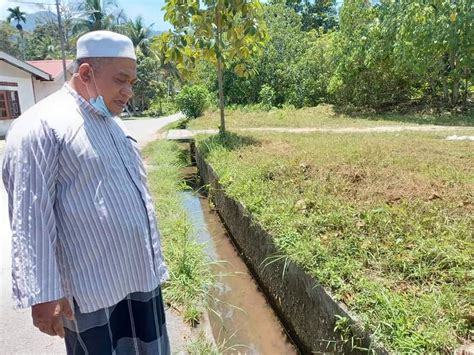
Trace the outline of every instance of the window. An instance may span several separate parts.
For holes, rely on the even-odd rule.
[[[0,90],[0,120],[5,120],[17,118],[21,113],[20,105],[17,91],[4,90]]]

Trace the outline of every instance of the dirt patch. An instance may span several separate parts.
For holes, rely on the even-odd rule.
[[[440,183],[435,183],[422,177],[388,168],[383,169],[376,171],[372,169],[355,166],[342,165],[329,168],[329,173],[337,178],[340,177],[342,188],[339,192],[335,191],[336,195],[341,195],[348,199],[358,202],[385,202],[390,204],[405,200],[416,200],[433,201],[437,199],[455,199],[459,197],[459,191],[455,191]]]

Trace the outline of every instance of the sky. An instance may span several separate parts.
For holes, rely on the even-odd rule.
[[[165,3],[165,0],[117,0],[118,6],[124,9],[126,16],[132,19],[140,15],[144,18],[145,24],[149,25],[153,24],[152,29],[156,31],[165,31],[171,28],[170,24],[165,22],[163,18],[164,12],[161,10]],[[53,0],[20,0],[17,2],[9,0],[0,0],[0,19],[5,19],[8,15],[7,8],[19,6],[25,13],[32,13],[47,9],[49,4],[50,11],[55,12],[55,6],[51,6],[56,2]],[[33,2],[45,4],[42,9],[40,5],[32,4]]]
[[[162,9],[165,3],[165,0],[116,0],[119,7],[123,8],[128,18],[133,19],[140,15],[144,18],[146,26],[153,24],[152,29],[156,31],[168,31],[172,26],[163,20],[164,12]],[[40,6],[31,3],[36,3],[49,4],[50,11],[55,12],[54,0],[20,0],[16,2],[12,0],[0,0],[0,19],[5,19],[8,15],[7,8],[19,6],[25,13],[33,13],[42,10]],[[342,2],[342,0],[337,1],[338,7]],[[48,5],[44,5],[43,10],[48,8]],[[62,0],[67,2],[69,0]]]
[[[143,17],[147,25],[154,24],[152,28],[154,30],[162,31],[166,31],[172,27],[169,23],[165,22],[163,18],[165,12],[161,10],[165,4],[165,0],[118,0],[119,6],[125,10],[126,15],[130,18],[134,18],[139,15]]]

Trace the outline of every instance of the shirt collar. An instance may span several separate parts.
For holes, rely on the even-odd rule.
[[[102,111],[98,110],[94,107],[86,100],[73,89],[68,83],[64,83],[64,84],[63,88],[73,97],[80,108],[91,114],[94,114],[99,116],[103,118],[107,118],[107,117]]]

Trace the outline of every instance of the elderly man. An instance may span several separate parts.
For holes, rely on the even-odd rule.
[[[65,338],[67,353],[74,354],[169,354],[169,347],[160,284],[169,276],[161,253],[159,233],[153,205],[146,183],[145,171],[135,139],[126,132],[118,117],[133,94],[132,87],[136,79],[136,59],[132,42],[125,36],[106,31],[95,31],[82,36],[77,43],[77,65],[72,79],[59,91],[35,105],[16,120],[7,137],[3,170],[3,179],[9,198],[9,212],[13,236],[12,247],[13,294],[18,307],[32,307],[33,324],[44,333]]]

